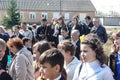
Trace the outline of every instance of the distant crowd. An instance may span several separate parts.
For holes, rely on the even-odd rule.
[[[60,16],[56,19],[52,19],[50,24],[48,23],[46,18],[41,19],[41,25],[37,27],[36,23],[31,26],[27,26],[27,22],[22,22],[21,25],[14,25],[12,28],[12,34],[9,33],[4,27],[0,27],[0,80],[120,80],[120,48],[120,31],[113,34],[111,37],[113,44],[112,52],[110,56],[106,56],[103,49],[103,45],[107,42],[108,38],[108,36],[106,30],[102,24],[101,23],[99,18],[93,18],[93,19],[89,16],[85,16],[85,22],[79,21],[80,20],[78,16],[73,16],[73,17],[70,22],[66,23],[64,19],[64,16]]]

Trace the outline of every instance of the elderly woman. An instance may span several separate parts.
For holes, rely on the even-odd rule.
[[[73,80],[114,80],[113,77],[111,70],[105,63],[106,63],[107,59],[106,55],[105,55],[103,50],[102,45],[98,38],[95,36],[94,35],[90,36],[92,34],[88,34],[85,38],[81,43],[81,52],[80,57],[81,55],[81,61],[82,61],[78,67],[76,68]]]
[[[11,64],[9,69],[9,73],[13,79],[14,80],[34,80],[34,76],[33,63],[33,58],[31,52],[26,49],[23,45],[23,43],[21,39],[19,38],[14,38],[10,39],[7,43],[7,45],[10,50],[14,55],[13,60]]]

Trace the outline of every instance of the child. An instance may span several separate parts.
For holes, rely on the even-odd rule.
[[[50,49],[46,51],[41,55],[39,59],[41,60],[39,60],[40,64],[40,68],[41,76],[46,79],[51,80],[66,80],[66,79],[61,72],[63,71],[64,59],[64,58],[60,51],[54,48]]]
[[[26,37],[25,36],[22,40],[25,47],[32,53],[33,53],[32,50],[32,43],[30,39]]]

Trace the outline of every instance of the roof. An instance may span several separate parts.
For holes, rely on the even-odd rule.
[[[17,0],[18,9],[23,10],[60,10],[60,6],[62,7],[61,8],[62,11],[95,11],[96,10],[94,6],[90,0],[23,0]],[[9,1],[11,0],[0,0],[0,9],[4,9],[7,8],[8,4],[9,6]],[[61,5],[60,4],[60,1],[61,1]]]

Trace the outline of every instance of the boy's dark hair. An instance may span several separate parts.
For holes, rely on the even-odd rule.
[[[60,51],[55,48],[51,48],[53,49],[50,49],[44,52],[43,53],[40,57],[39,59],[40,63],[41,64],[48,63],[53,67],[57,65],[57,63],[60,67],[60,73],[63,69],[64,61],[64,57]]]
[[[61,30],[63,30],[67,32],[68,32],[68,31],[67,27],[62,27]]]
[[[27,37],[25,37],[22,39],[24,46],[26,42],[30,41],[31,40]]]
[[[90,16],[86,16],[85,19],[91,20],[91,17]]]

